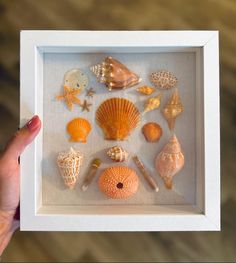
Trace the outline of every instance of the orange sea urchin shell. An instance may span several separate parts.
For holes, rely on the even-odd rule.
[[[67,124],[67,130],[68,132],[71,136],[70,141],[75,142],[86,142],[87,137],[89,133],[91,130],[91,126],[89,122],[85,119],[81,118],[75,118]]]
[[[146,140],[149,142],[155,142],[159,140],[162,135],[162,129],[160,125],[154,122],[148,122],[150,123],[146,123],[142,128],[142,131]]]
[[[125,199],[130,197],[135,194],[138,188],[139,182],[138,176],[136,174],[134,170],[128,167],[124,166],[114,166],[106,169],[101,175],[99,179],[99,187],[102,192],[110,198],[115,199]]]
[[[102,129],[107,140],[123,140],[129,135],[132,130],[136,128],[140,121],[140,114],[136,106],[130,101],[126,99],[122,98],[110,98],[112,99],[105,100],[99,107],[96,113],[96,120],[98,124]]]

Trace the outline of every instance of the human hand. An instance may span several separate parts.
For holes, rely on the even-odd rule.
[[[10,240],[13,233],[19,226],[19,219],[17,213],[17,209],[19,205],[20,187],[20,169],[19,158],[26,146],[32,142],[39,132],[41,127],[41,122],[38,116],[36,115],[22,128],[18,130],[8,143],[5,149],[0,157],[0,256]]]

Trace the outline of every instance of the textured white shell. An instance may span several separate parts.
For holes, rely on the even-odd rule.
[[[88,77],[79,69],[72,69],[68,71],[67,71],[64,76],[64,85],[73,88],[77,89],[79,88],[82,92],[88,85]]]

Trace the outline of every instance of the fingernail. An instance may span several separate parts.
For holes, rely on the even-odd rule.
[[[39,123],[38,120],[39,117],[36,115],[26,124],[27,128],[31,131],[34,131],[38,126]]]

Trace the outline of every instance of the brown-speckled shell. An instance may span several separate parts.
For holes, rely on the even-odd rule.
[[[160,71],[151,73],[150,78],[151,83],[156,87],[160,89],[168,89],[172,88],[176,86],[178,80],[177,79],[171,72],[164,70]]]

